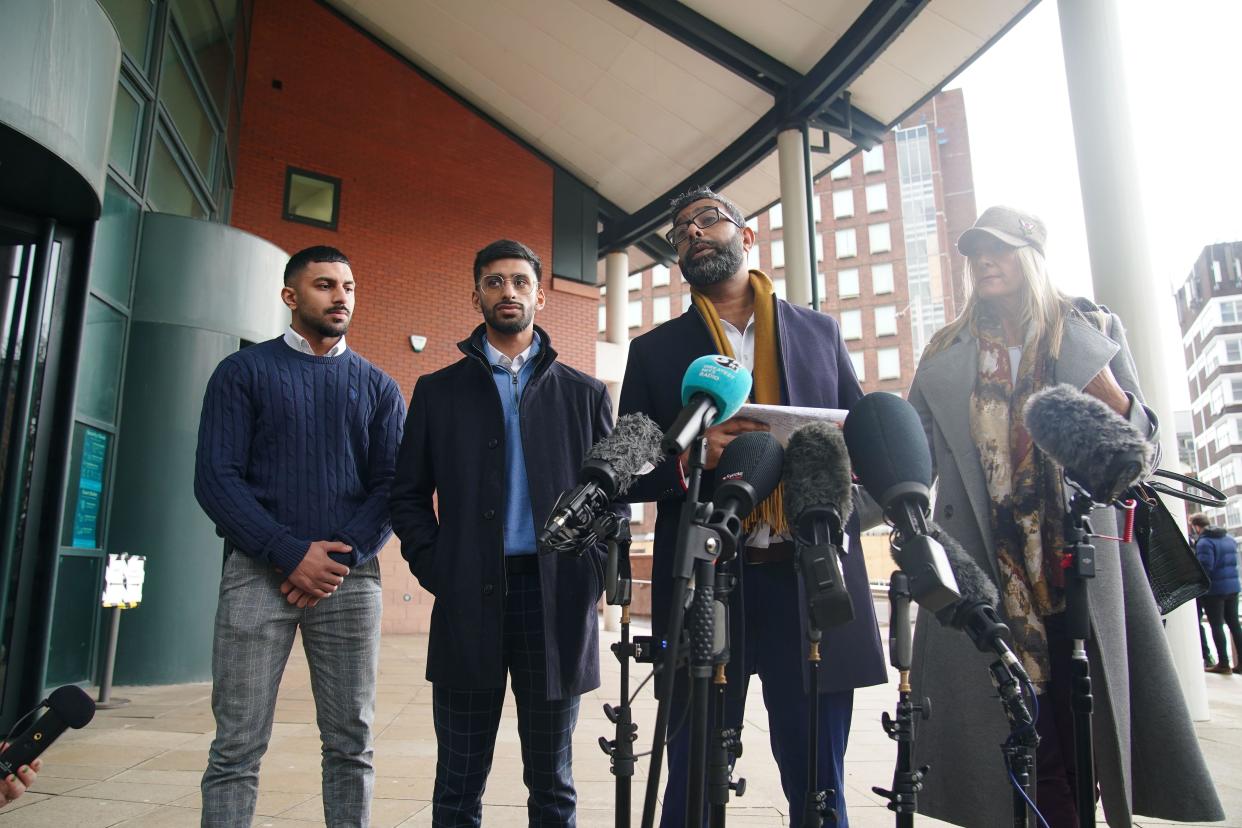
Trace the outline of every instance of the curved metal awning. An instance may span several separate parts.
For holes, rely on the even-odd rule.
[[[811,129],[813,174],[818,175],[857,150],[882,141],[885,132],[941,88],[1036,4],[1033,0],[612,0],[328,0],[333,7],[601,196],[600,252],[630,247],[634,266],[670,252],[657,234],[665,229],[668,198],[692,184],[709,184],[733,198],[749,216],[780,197],[775,146],[778,131],[807,122]]]

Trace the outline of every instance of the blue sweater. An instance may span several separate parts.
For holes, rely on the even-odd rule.
[[[404,421],[404,403],[395,381],[350,349],[337,357],[320,357],[299,353],[278,338],[239,351],[222,360],[209,381],[203,403],[196,460],[195,493],[200,505],[236,548],[289,574],[298,566],[313,541],[337,540],[352,546],[352,553],[332,556],[352,567],[375,557],[391,533],[387,503]]]

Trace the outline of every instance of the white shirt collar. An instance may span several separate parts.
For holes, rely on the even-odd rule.
[[[284,332],[283,338],[286,344],[295,350],[308,355],[316,355],[308,340],[290,326]],[[329,357],[341,356],[347,349],[345,337],[343,335],[334,346],[322,356]]]
[[[526,363],[536,351],[539,341],[538,333],[533,336],[531,344],[519,354],[512,359],[495,348],[484,333],[484,342],[485,352],[490,363],[494,365],[499,365],[511,373],[518,374]]]

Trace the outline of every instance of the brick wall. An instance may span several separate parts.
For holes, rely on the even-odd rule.
[[[355,320],[347,336],[350,346],[391,374],[408,397],[418,376],[449,364],[461,356],[454,345],[482,320],[470,306],[471,268],[475,251],[496,238],[511,237],[529,244],[545,260],[545,287],[551,288],[552,168],[422,76],[419,72],[314,0],[268,0],[255,6],[231,223],[293,252],[311,244],[335,245],[350,256],[358,286]],[[573,285],[548,292],[548,305],[539,318],[565,363],[593,372],[598,292]],[[332,231],[281,219],[286,167],[300,167],[342,180],[338,230]],[[431,598],[417,587],[393,541],[382,553],[385,602],[384,631],[426,630]],[[416,355],[407,344],[410,333],[428,337],[427,350]]]

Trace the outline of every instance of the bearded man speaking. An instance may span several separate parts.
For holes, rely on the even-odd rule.
[[[691,287],[692,304],[685,313],[631,342],[620,402],[620,413],[643,412],[667,430],[681,409],[680,385],[687,366],[699,356],[717,353],[734,357],[753,372],[753,403],[847,409],[863,395],[836,321],[831,316],[778,299],[768,275],[744,266],[755,237],[734,202],[702,186],[672,200],[672,228],[667,237],[677,252],[681,273]],[[838,826],[846,826],[843,760],[850,726],[854,688],[885,683],[886,671],[862,554],[845,555],[842,565],[857,617],[852,621],[822,634],[818,699],[809,698],[805,602],[794,562],[794,545],[784,519],[779,487],[748,519],[746,546],[740,557],[738,589],[732,595],[732,661],[729,666],[726,727],[741,728],[748,678],[757,672],[762,682],[772,747],[790,809],[790,825],[802,825],[809,769],[807,727],[811,703],[819,704],[818,790],[830,791],[825,808],[836,810]],[[626,497],[632,502],[657,501],[653,582],[653,623],[658,641],[668,616],[679,518],[684,501],[684,457],[671,459],[638,481]],[[669,778],[664,797],[661,826],[668,828],[684,823],[689,727],[681,727],[669,744]],[[707,429],[707,469],[714,469],[725,446],[743,432],[767,428],[762,423],[736,418]],[[684,670],[674,695],[671,721],[681,721],[685,702]],[[860,549],[856,517],[848,526],[851,548]],[[711,474],[705,475],[704,500],[711,497]]]

